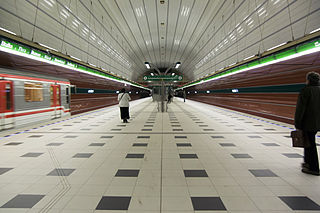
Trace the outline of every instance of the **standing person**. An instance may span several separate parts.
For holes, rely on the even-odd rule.
[[[169,92],[168,97],[168,102],[166,103],[171,103],[172,101],[172,96],[171,92]]]
[[[128,93],[127,94],[125,88],[123,88],[118,95],[118,98],[120,110],[121,118],[123,121],[123,123],[128,123],[128,119],[130,118],[129,113],[129,102],[131,99]]]
[[[320,77],[319,73],[313,72],[309,72],[306,77],[307,81],[306,83],[306,87],[302,89],[299,95],[296,108],[295,117],[295,125],[296,129],[302,130],[304,135],[310,143],[310,147],[304,148],[304,162],[302,165],[302,172],[314,175],[320,175],[319,170],[319,164],[317,152],[316,141],[315,137],[318,130],[320,130],[320,83],[319,81]]]
[[[183,93],[184,103],[186,99],[186,92],[187,91],[183,90]]]

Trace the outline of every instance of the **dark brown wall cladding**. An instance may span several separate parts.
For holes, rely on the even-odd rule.
[[[109,106],[118,104],[117,96],[119,95],[115,94],[72,94],[71,99],[70,107],[72,115],[89,111]],[[137,95],[130,94],[131,99],[134,100],[141,98]]]
[[[308,72],[313,71],[320,73],[320,52],[276,64],[237,74],[224,78],[195,86],[187,89],[187,91],[201,91],[212,90],[209,94],[204,93],[192,94],[188,94],[188,98],[201,102],[231,109],[280,121],[293,124],[296,103],[298,95],[298,92],[292,93],[281,92],[259,93],[255,92],[247,93],[214,93],[214,90],[229,89],[229,91],[234,88],[248,88],[253,87],[285,85],[304,84],[306,80],[305,76]]]
[[[288,123],[293,124],[293,118],[295,110],[295,105],[297,94],[235,94],[237,95],[230,94],[221,94],[217,95],[211,94],[203,94],[199,95],[194,95],[187,97],[193,100],[226,108],[251,114],[272,119]]]
[[[89,111],[109,106],[118,104],[117,98],[118,94],[100,94],[71,94],[71,100],[70,107],[72,115]],[[124,87],[124,85],[122,83],[118,83],[113,81],[103,81],[99,82],[95,81],[89,82],[91,81],[84,82],[71,80],[71,84],[76,86],[79,88],[103,89],[112,90],[119,90],[125,87],[128,91],[130,90],[134,91],[137,89],[132,87],[128,86]],[[131,99],[134,100],[139,99],[140,95],[130,94]]]

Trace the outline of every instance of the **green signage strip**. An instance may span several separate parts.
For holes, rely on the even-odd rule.
[[[104,73],[98,70],[92,69],[76,63],[67,60],[63,58],[52,56],[44,52],[24,46],[7,40],[8,39],[0,38],[1,39],[0,48],[7,49],[11,50],[9,51],[14,51],[27,57],[30,56],[37,58],[43,61],[43,59],[47,60],[54,64],[58,65],[62,65],[67,68],[77,71],[82,71],[96,75],[102,77],[115,80],[119,82],[126,83],[130,84],[131,85],[145,89],[147,89],[146,88],[134,82],[130,82],[115,76],[110,75],[106,73]]]
[[[300,54],[296,56],[298,56],[310,53],[314,51],[320,51],[320,40],[318,37],[318,39],[298,45],[296,46],[282,51],[263,58],[261,58],[243,65],[238,66],[231,69],[228,69],[223,72],[215,74],[199,80],[189,83],[185,84],[184,86],[180,87],[181,89],[192,86],[212,80],[220,78],[227,75],[233,74],[237,72],[245,71],[256,68],[256,67],[270,64],[271,63],[276,63],[280,60],[285,60],[293,58],[296,54]]]
[[[175,76],[169,75],[155,75],[153,76],[144,76],[143,79],[145,81],[162,81],[160,80],[167,81],[182,81],[182,76],[178,75],[173,75]]]

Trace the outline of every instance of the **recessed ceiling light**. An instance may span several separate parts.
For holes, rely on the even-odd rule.
[[[160,3],[163,4],[166,2],[164,0],[160,0]]]

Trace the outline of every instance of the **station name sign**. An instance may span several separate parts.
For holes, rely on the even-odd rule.
[[[144,76],[143,79],[145,81],[162,81],[160,80],[167,81],[182,81],[183,77],[179,75],[173,75],[175,76],[168,75],[164,76],[166,75],[158,75],[156,76]]]

